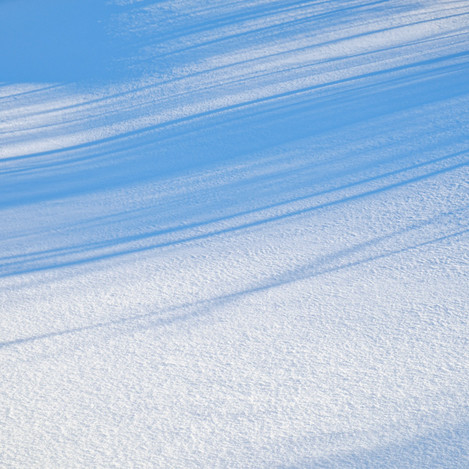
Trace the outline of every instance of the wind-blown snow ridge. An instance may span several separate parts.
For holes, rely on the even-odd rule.
[[[0,101],[0,355],[2,359],[0,465],[18,467],[468,467],[467,338],[469,103],[469,8],[466,1],[347,0],[343,1],[112,1],[70,0],[65,8],[53,0],[0,2]]]

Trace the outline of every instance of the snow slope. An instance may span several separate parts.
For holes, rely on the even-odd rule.
[[[0,3],[0,467],[47,467],[458,468],[469,467],[468,233],[469,89],[469,3],[461,0],[346,0],[338,1],[248,0],[240,2],[213,0],[81,0],[57,1],[7,0]]]

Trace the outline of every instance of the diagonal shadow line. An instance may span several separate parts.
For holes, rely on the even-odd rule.
[[[126,181],[130,175],[131,176],[139,179],[132,179],[132,181],[141,181],[145,178],[145,174],[141,171],[135,173],[129,174],[128,170],[121,166],[128,160],[125,160],[118,165],[114,160],[105,161],[104,159],[103,164],[107,167],[114,168],[115,172],[110,175],[106,180],[117,184],[123,182],[122,176],[125,174],[121,171],[125,171]],[[79,192],[81,192],[86,189],[96,189],[96,183],[97,179],[90,178],[84,173],[88,170],[85,168],[79,168],[83,173],[83,178],[89,178],[84,180],[89,180],[92,182],[82,184],[81,182],[76,186],[67,186],[67,191],[69,195]],[[25,195],[23,199],[19,196],[11,197],[16,189],[12,182],[9,187],[4,188],[7,198],[3,203],[5,205],[13,204],[11,205],[26,203],[28,200]],[[36,201],[43,197],[46,198],[56,197],[57,195],[52,185],[52,190],[49,183],[39,186],[39,193],[34,196]],[[172,172],[180,168],[180,166],[173,167],[173,166],[164,166],[166,160],[159,160],[154,163],[162,166],[158,168],[159,173],[166,171],[166,173]],[[98,156],[103,156],[107,154],[111,155],[109,148],[108,150],[100,154],[94,154],[87,157],[74,158],[73,161],[65,160],[63,164],[66,165],[75,161],[84,161],[88,159],[96,158]],[[183,130],[181,134],[171,135],[167,135],[157,141],[160,142],[167,139],[178,138],[186,133],[197,132],[198,129],[187,130]],[[128,148],[136,148],[136,146],[128,145],[122,145],[115,151],[127,151]],[[137,143],[138,146],[153,145],[157,143],[152,141],[153,142],[143,142]],[[268,112],[278,112],[279,107],[272,110],[262,111],[261,115],[267,115]],[[258,119],[258,115],[251,116],[242,116],[237,119],[251,118]],[[57,165],[54,161],[50,166],[62,166],[61,161]],[[24,170],[17,170],[22,173],[30,171],[30,169],[28,168]],[[3,171],[3,173],[18,172],[15,170],[11,170],[9,171]],[[224,122],[212,124],[213,125],[223,125],[227,123]],[[153,173],[146,172],[147,177],[153,176]],[[27,182],[24,187],[31,187],[31,183]],[[381,112],[379,108],[375,106],[376,112]],[[202,164],[206,164],[205,159],[199,163]],[[76,181],[82,181],[82,179],[75,177]],[[10,201],[7,194],[10,194],[11,199]],[[20,186],[25,182],[20,181]],[[30,196],[28,192],[26,190],[26,195]],[[330,112],[336,112],[334,109]],[[78,174],[74,168],[75,174]],[[307,108],[305,112],[309,112]],[[230,122],[234,122],[233,118]],[[53,182],[51,178],[49,182]],[[182,164],[182,161],[177,164]],[[98,180],[101,182],[102,178]],[[346,117],[350,119],[350,116]],[[367,119],[367,116],[363,117]],[[231,158],[234,155],[230,155]],[[348,123],[347,121],[344,125]],[[277,121],[275,121],[276,125]]]
[[[376,0],[371,2],[358,5],[354,5],[327,11],[305,15],[266,26],[251,28],[246,31],[226,35],[187,46],[178,49],[174,49],[169,52],[158,55],[158,58],[162,58],[196,49],[204,48],[208,46],[251,36],[256,36],[262,33],[265,37],[279,32],[283,33],[286,29],[306,25],[319,24],[332,18],[339,16],[340,22],[344,23],[345,19],[361,13],[360,10],[368,7],[368,12],[372,11],[374,6],[381,5],[388,0]],[[351,39],[407,26],[412,26],[420,22],[416,22],[373,31],[350,36],[346,39]],[[335,39],[319,44],[321,45],[332,44],[341,41],[341,39]],[[162,41],[151,41],[150,44],[160,44]],[[421,21],[424,23],[428,21],[435,21],[435,19]],[[188,35],[181,34],[179,39]],[[334,26],[341,25],[339,21]],[[440,20],[446,18],[437,18]]]
[[[110,149],[105,149],[86,155],[70,156],[65,159],[51,162],[31,164],[25,168],[0,170],[0,175],[13,174],[29,174],[30,172],[48,168],[53,168],[66,167],[74,164],[105,157],[119,153],[126,152],[130,150],[134,151],[138,148],[168,141],[198,132],[200,128],[178,129],[170,129],[173,121],[153,130],[160,131],[165,127],[169,128],[171,132],[166,135],[161,134],[155,139],[138,141],[130,140],[126,143],[122,142],[118,147]],[[270,108],[255,111],[256,108],[252,108],[249,112],[239,116],[234,115],[216,122],[204,122],[205,127],[215,128],[220,125],[237,122],[244,119],[257,119],[261,116],[267,116],[271,113],[274,113],[274,119],[279,118],[278,114],[282,111],[287,110],[294,105],[297,112],[310,112],[310,107],[312,103],[318,104],[324,106],[334,112],[334,100],[339,98],[328,96],[319,100],[304,100],[300,103],[285,103],[277,102],[270,104]],[[68,150],[73,151],[72,146],[67,148],[47,151],[43,153],[47,155]],[[458,70],[461,65],[453,65],[449,71],[445,68],[441,69],[446,73],[452,73]],[[375,85],[367,85],[354,89],[369,92]],[[30,158],[31,155],[8,158],[3,161],[7,164],[11,159],[24,158]],[[393,79],[386,82],[381,82],[379,85],[398,83],[397,79]],[[108,139],[117,141],[122,137],[120,136],[115,136]],[[95,142],[80,144],[84,146],[94,146]],[[348,103],[343,96],[340,101],[353,105],[353,103]],[[437,97],[433,96],[432,99],[442,99],[444,96]],[[375,106],[375,112],[381,113],[378,107]],[[136,130],[133,134],[136,137],[140,130]],[[140,174],[138,180],[141,181],[144,175]],[[342,125],[346,125],[350,122],[346,120]],[[53,196],[49,192],[45,197]],[[389,109],[388,112],[392,112],[395,109]],[[115,167],[113,159],[111,166]],[[128,138],[135,138],[129,135]],[[214,112],[214,116],[218,113]]]
[[[343,265],[314,270],[314,265],[309,268],[284,274],[281,279],[274,280],[269,283],[210,299],[185,304],[167,309],[163,311],[147,313],[127,318],[97,323],[90,325],[23,338],[0,342],[0,349],[4,348],[32,343],[46,339],[72,335],[83,332],[92,331],[109,328],[115,326],[124,326],[132,323],[137,325],[135,330],[153,327],[160,327],[196,318],[209,314],[212,309],[225,303],[239,299],[246,295],[263,292],[278,287],[294,283],[309,278],[313,278],[351,268],[395,255],[407,252],[469,233],[469,229],[464,229],[453,233],[415,244],[358,260],[349,262]],[[391,234],[346,249],[328,257],[335,258],[355,252],[397,235]],[[189,312],[171,317],[152,321],[151,325],[138,327],[138,322],[147,319],[151,319],[162,313],[170,313],[187,308],[194,308],[200,311]],[[400,231],[402,232],[411,231],[413,227]],[[206,308],[203,312],[199,310]],[[291,276],[297,274],[292,279]]]
[[[246,75],[238,75],[233,78],[212,84],[197,87],[196,92],[201,93],[212,90],[221,89],[226,86],[254,81],[264,77],[271,77],[301,70],[314,69],[314,66],[327,64],[374,54],[392,49],[392,48],[387,48],[351,55],[341,56],[315,62],[300,65],[284,69]],[[46,124],[33,127],[24,127],[15,131],[0,131],[0,135],[11,135],[15,133],[55,128],[79,123],[114,114],[122,114],[123,111],[128,111],[141,108],[150,104],[137,102],[136,104],[120,105],[117,109],[104,111],[95,113],[91,116],[78,117],[52,124]],[[92,100],[82,103],[67,105],[44,110],[38,113],[30,113],[22,114],[22,119],[33,116],[44,116],[62,111],[81,108],[102,102],[109,101],[125,95],[130,95],[133,93],[140,93],[145,89],[149,89],[161,87],[164,83],[169,83],[173,84],[178,81],[187,80],[187,77],[181,77],[170,81],[149,85],[133,91],[127,91],[118,95],[112,95]],[[196,76],[223,69],[255,62],[262,61],[271,56],[291,54],[296,50],[291,51],[273,54],[259,58],[250,59],[234,64],[225,65],[202,71],[190,75],[191,78]],[[170,103],[176,99],[182,99],[186,96],[192,97],[195,90],[188,90],[159,99],[159,103]],[[399,48],[403,46],[396,46],[394,48]]]
[[[129,242],[141,240],[163,235],[211,225],[211,224],[235,219],[242,216],[251,215],[262,211],[280,207],[290,204],[308,200],[320,196],[329,194],[369,183],[400,174],[436,163],[446,161],[466,154],[467,149],[456,153],[409,166],[343,185],[325,190],[319,191],[289,200],[265,205],[253,209],[241,211],[229,215],[213,218],[209,220],[181,226],[175,226],[139,235],[124,236],[110,240],[94,242],[85,244],[57,249],[51,249],[20,255],[15,255],[0,257],[1,267],[10,267],[25,261],[33,261],[50,259],[58,255],[79,253],[87,250],[103,248],[118,244],[124,244]],[[14,262],[7,262],[10,260],[14,260]]]
[[[51,85],[43,86],[40,88],[35,88],[31,90],[23,91],[3,96],[0,96],[0,102],[5,101],[16,98],[21,97],[32,94],[39,93],[40,93],[54,89],[59,89],[63,87],[65,85],[59,84],[53,84]],[[3,82],[3,86],[11,86],[11,83]],[[1,81],[0,84],[2,83]]]
[[[219,38],[192,45],[173,51],[172,53],[178,53],[213,44],[217,44],[220,42],[263,33],[268,33],[279,29],[284,30],[288,27],[317,22],[334,17],[340,13],[342,22],[344,20],[344,16],[347,12],[358,13],[359,10],[385,3],[387,0],[376,0],[371,2],[339,8],[319,13],[315,13],[287,20],[271,25],[254,28],[251,28],[247,31],[239,33],[225,35]],[[158,41],[154,41],[154,43],[161,43],[161,41],[179,39],[192,34],[189,28],[184,28],[184,33],[175,35],[165,35],[158,37]],[[218,29],[219,25],[214,25],[213,27],[204,29],[206,31]],[[269,15],[264,15],[264,17],[270,17],[274,16],[278,13],[276,11]],[[170,54],[164,54],[159,57],[164,57]],[[231,23],[227,22],[224,26]]]
[[[392,31],[414,26],[451,19],[458,17],[469,15],[469,13],[465,12],[446,16],[412,22],[375,30],[355,34],[347,37],[325,41],[316,46],[321,46],[335,44],[347,40],[360,38],[374,35],[380,33]],[[273,31],[281,25],[272,25],[247,31],[243,33],[233,34],[214,39],[175,50],[158,56],[160,58],[168,57],[172,55],[181,53],[219,43],[263,32]],[[292,20],[282,24],[283,27],[285,24],[294,25],[313,23],[321,19],[316,15],[311,15],[308,17]],[[334,12],[329,12],[321,15],[325,19],[332,16]],[[372,3],[381,3],[380,1]]]
[[[251,63],[267,61],[276,57],[284,57],[304,51],[313,49],[321,45],[312,44],[306,46],[273,53],[205,69],[197,72],[192,73],[168,80],[159,81],[148,85],[135,87],[128,90],[112,94],[82,102],[69,105],[65,105],[41,111],[40,115],[45,115],[68,110],[81,108],[105,102],[130,96],[135,93],[141,93],[151,89],[155,89],[167,84],[172,84],[188,80],[215,72],[241,66],[245,66]],[[313,68],[314,66],[372,55],[393,50],[398,50],[410,46],[434,41],[436,38],[428,38],[408,42],[390,47],[382,48],[355,54],[351,54],[320,60],[306,65]],[[445,35],[444,38],[451,37],[467,36],[467,32],[450,35]],[[40,126],[22,130],[35,130],[48,126]],[[34,93],[43,91],[42,89],[25,92],[24,94]],[[35,116],[39,113],[32,113],[22,115],[25,117]],[[68,124],[72,122],[79,121],[86,118],[81,118],[65,122]],[[278,71],[283,73],[292,71],[291,67],[290,69]],[[204,87],[202,88],[197,88],[197,92],[210,88]],[[223,82],[222,85],[218,84],[213,86],[223,86],[228,82]],[[0,97],[0,100],[9,98],[10,96]],[[0,133],[0,135],[10,133],[6,131]],[[256,74],[252,79],[259,78]],[[169,97],[172,99],[178,95]],[[148,58],[147,62],[153,58]]]
[[[117,136],[108,137],[97,141],[80,144],[61,149],[51,150],[39,153],[22,156],[8,158],[3,161],[8,162],[12,160],[36,157],[55,154],[93,146],[136,136],[147,132],[159,130],[201,118],[214,116],[221,113],[253,104],[259,104],[270,99],[265,99],[255,100],[251,102],[237,104],[223,109],[207,111],[202,113],[189,116],[183,118],[149,127],[146,129],[141,129]],[[77,161],[83,161],[91,159],[95,159],[100,156],[104,156],[108,153],[106,151],[93,154],[87,157],[73,158],[64,161],[54,162],[53,166],[60,166],[72,164]],[[16,170],[5,170],[1,172],[3,174],[8,173],[27,172],[33,169],[41,168],[45,165],[40,165],[29,168]],[[127,150],[136,148],[135,142],[132,144],[120,145],[118,151],[122,152]],[[263,112],[277,112],[285,107],[290,105],[275,104],[278,106]],[[159,138],[159,141],[174,138],[172,134]],[[144,141],[136,144],[139,146],[145,146],[150,144],[151,142]],[[194,132],[198,129],[191,129],[184,131],[188,133]],[[211,125],[216,125],[225,124],[223,121]],[[283,98],[282,94],[272,99]],[[454,70],[458,71],[461,66],[457,66]],[[291,92],[283,94],[286,96],[292,94]],[[370,85],[363,88],[368,90]],[[444,69],[445,73],[451,72]],[[180,136],[179,132],[175,137]]]
[[[232,227],[217,230],[199,235],[189,236],[185,238],[151,245],[124,249],[117,252],[108,253],[91,256],[85,258],[61,262],[50,265],[19,269],[0,274],[0,278],[4,278],[22,274],[86,264],[131,254],[139,253],[153,250],[182,245],[191,242],[198,241],[225,234],[238,232],[248,229],[306,214],[319,210],[362,199],[363,198],[375,195],[416,182],[420,181],[458,169],[468,166],[468,163],[461,163],[449,167],[382,187],[337,200],[320,204],[315,206],[297,210],[284,214],[278,215]]]
[[[410,64],[393,67],[387,69],[370,72],[360,75],[331,81],[327,83],[317,85],[313,85],[276,94],[246,101],[192,114],[169,121],[154,125],[147,126],[136,130],[125,132],[115,136],[106,137],[89,142],[72,145],[62,148],[33,153],[26,155],[13,156],[0,161],[0,163],[55,155],[65,153],[71,151],[84,149],[129,138],[172,127],[181,124],[198,120],[207,117],[211,117],[233,111],[263,104],[275,102],[284,98],[297,97],[310,92],[347,83],[352,83],[368,78],[381,76],[401,71],[413,69],[427,65],[432,65],[454,59],[454,58],[469,57],[469,51],[465,51],[447,55],[443,57],[424,60]],[[364,86],[365,89],[370,86]]]
[[[466,405],[458,405],[458,417],[455,422],[451,417],[448,422],[443,422],[423,432],[419,429],[413,436],[402,439],[402,435],[387,442],[371,446],[358,444],[344,446],[339,450],[323,452],[322,456],[311,456],[299,459],[296,463],[276,465],[274,469],[382,469],[397,468],[442,469],[448,468],[457,469],[467,469],[469,441],[469,421]],[[337,434],[331,433],[324,433],[318,437],[304,440],[311,444],[327,442],[328,445],[337,438]],[[354,441],[358,442],[357,433],[353,432]],[[352,436],[352,432],[340,435]],[[362,437],[361,441],[367,439]]]
[[[254,20],[260,18],[264,19],[268,17],[276,16],[283,13],[301,10],[313,6],[317,6],[327,4],[327,1],[315,2],[278,2],[270,1],[267,7],[255,5],[254,7],[248,7],[236,13],[222,14],[217,18],[211,17],[208,21],[202,22],[198,21],[192,25],[184,25],[184,33],[164,34],[158,37],[159,41],[173,40],[181,37],[198,33],[217,29],[222,27]]]

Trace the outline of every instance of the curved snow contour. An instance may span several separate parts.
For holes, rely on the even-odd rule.
[[[0,2],[0,115],[0,358],[3,379],[0,384],[0,465],[8,467],[464,467],[468,466],[467,345],[469,98],[469,8],[466,1],[205,1],[77,1],[63,8],[52,0]]]

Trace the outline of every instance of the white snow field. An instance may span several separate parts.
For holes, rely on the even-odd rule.
[[[0,10],[0,468],[469,468],[469,232],[469,2],[465,0],[112,0],[2,0]]]

